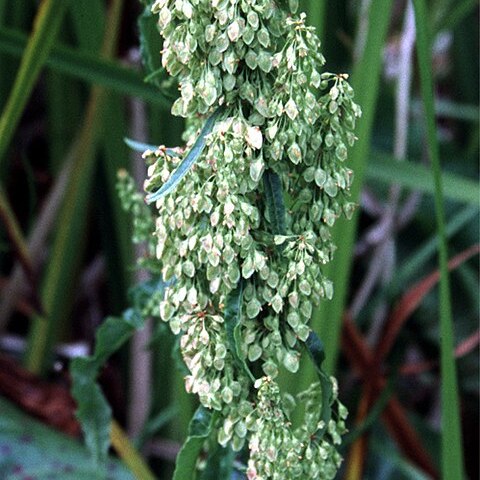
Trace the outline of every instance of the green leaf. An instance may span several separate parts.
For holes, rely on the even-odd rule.
[[[236,289],[231,292],[227,297],[224,314],[226,326],[227,336],[230,348],[235,360],[250,378],[253,382],[255,380],[240,350],[241,341],[240,327],[241,309],[243,297],[243,281],[240,280]]]
[[[225,447],[225,448],[215,443],[213,452],[209,450],[209,454],[205,468],[199,480],[215,480],[224,479],[228,480],[231,479],[233,472],[233,463],[235,459],[235,453],[230,446]]]
[[[29,39],[12,89],[7,102],[0,118],[0,165],[3,164],[6,152],[30,95],[57,36],[58,31],[68,6],[69,0],[46,0],[41,3],[35,18],[32,35]]]
[[[480,111],[477,105],[461,104],[446,100],[437,100],[435,103],[435,112],[438,117],[441,117],[479,123],[480,119]],[[412,103],[412,111],[417,115],[422,115],[422,106],[421,101],[415,99]]]
[[[140,37],[140,50],[143,64],[148,75],[146,80],[157,86],[161,86],[161,82],[166,76],[166,72],[161,63],[161,57],[160,53],[163,45],[162,38],[158,29],[158,21],[157,16],[152,14],[151,9],[151,5],[148,4],[139,18],[138,22]]]
[[[386,386],[382,391],[379,397],[373,405],[368,415],[360,425],[356,426],[350,431],[347,434],[343,439],[342,444],[344,447],[352,444],[359,438],[380,422],[380,417],[383,413],[394,392],[395,383],[393,378],[390,378]]]
[[[150,103],[162,106],[169,109],[172,102],[160,89],[144,82],[140,74],[132,69],[121,66],[116,61],[101,59],[93,54],[62,45],[55,45],[46,61],[45,65],[53,70],[85,81],[91,84],[102,86],[116,91],[121,94],[140,98]],[[27,42],[27,36],[20,31],[4,27],[0,29],[0,51],[17,57],[21,57]]]
[[[224,110],[221,106],[208,118],[196,141],[182,162],[172,174],[165,184],[157,191],[146,196],[147,203],[152,203],[166,195],[176,188],[178,184],[184,177],[202,153],[206,143],[206,138],[211,132],[219,115]]]
[[[401,478],[405,480],[428,480],[432,478],[430,475],[426,475],[423,471],[404,458],[399,452],[395,445],[392,445],[388,438],[373,438],[371,441],[371,450],[376,453],[378,459],[381,459],[381,463],[383,464],[383,469],[379,468],[380,473],[377,477],[373,477],[379,480],[385,478],[384,471],[391,472],[387,478],[392,479]]]
[[[129,215],[123,208],[117,187],[118,179],[118,172],[127,168],[130,163],[128,148],[122,141],[123,136],[128,127],[127,113],[124,108],[124,104],[119,95],[111,94],[107,99],[105,111],[106,118],[114,118],[115,122],[109,122],[108,127],[103,130],[103,154],[94,179],[94,185],[95,219],[98,225],[101,247],[104,253],[106,265],[106,278],[108,290],[109,305],[113,312],[120,312],[127,306],[126,293],[132,279],[132,269],[128,267],[135,262],[132,241],[132,227]]]
[[[110,441],[111,410],[99,387],[95,382],[101,367],[111,355],[119,349],[132,336],[136,329],[130,319],[131,315],[127,315],[123,318],[108,317],[96,333],[96,345],[94,355],[88,358],[77,358],[73,360],[71,365],[72,385],[72,393],[78,405],[77,417],[82,426],[87,446],[91,452],[94,463],[100,468],[105,464]]]
[[[431,66],[432,56],[430,27],[426,4],[424,0],[413,0],[417,37],[417,54],[419,67],[421,92],[425,110],[427,149],[431,161],[435,190],[434,200],[439,242],[438,248],[440,275],[440,293],[439,302],[441,362],[442,383],[441,388],[442,428],[444,434],[442,438],[442,479],[459,479],[464,478],[463,451],[460,421],[460,411],[457,376],[454,353],[454,333],[452,313],[450,282],[448,266],[448,251],[444,207],[443,184],[434,106],[434,85]]]
[[[78,42],[78,46],[81,50],[96,52],[100,50],[102,44],[102,40],[106,18],[106,6],[100,2],[78,2],[72,1],[69,11],[74,34]]]
[[[105,475],[106,471],[106,463],[110,440],[111,410],[100,388],[95,382],[95,376],[91,374],[93,369],[91,363],[87,359],[81,358],[73,360],[71,369],[72,381],[72,394],[78,404],[78,408],[76,414],[77,418],[81,424],[84,433],[86,445],[92,457],[93,465]]]
[[[325,359],[325,350],[323,344],[315,332],[311,331],[306,342],[306,348],[312,360],[320,382],[322,397],[322,407],[320,416],[320,420],[323,422],[322,427],[315,434],[316,439],[321,440],[327,430],[332,414],[332,409],[331,407],[333,394],[332,383],[329,377],[323,369],[323,363]]]
[[[405,285],[407,285],[413,281],[415,277],[419,278],[421,269],[433,256],[438,247],[438,237],[435,233],[432,238],[417,248],[399,267],[394,279],[394,283],[397,287],[396,290],[397,294],[403,290]],[[452,237],[458,232],[471,222],[478,218],[479,211],[478,206],[466,206],[452,217],[446,227],[446,231],[448,238]]]
[[[105,464],[110,441],[111,411],[99,387],[95,382],[101,367],[105,364],[108,358],[125,344],[137,330],[143,327],[144,319],[142,312],[154,291],[159,289],[163,291],[163,281],[156,279],[142,283],[130,291],[130,296],[134,307],[125,311],[122,317],[108,317],[96,333],[96,344],[94,353],[91,357],[74,359],[71,365],[72,385],[72,393],[78,405],[77,416],[84,432],[87,445],[92,455],[95,464],[100,468]]]
[[[161,429],[173,420],[179,413],[179,408],[175,404],[164,409],[156,415],[149,419],[145,424],[135,443],[139,446],[143,446],[147,441],[159,433]]]
[[[471,14],[474,14],[473,10],[478,8],[478,0],[463,0],[463,1],[455,1],[449,13],[441,18],[436,30],[440,32],[441,31],[452,31],[462,22],[464,18]]]
[[[0,462],[0,477],[11,480],[22,480],[26,478],[61,480],[98,480],[102,479],[102,473],[89,462],[89,454],[86,448],[78,442],[50,428],[25,414],[8,401],[0,397],[0,443],[1,447]],[[119,461],[112,459],[108,459],[107,466],[116,480],[133,480],[133,476]]]
[[[141,153],[145,152],[146,150],[150,150],[154,151],[159,147],[154,145],[141,142],[125,137],[124,141],[131,150]]]
[[[281,181],[277,173],[276,173],[271,170],[266,170],[263,175],[263,180],[266,200],[266,204],[269,214],[274,234],[285,235],[286,233],[286,212]]]
[[[160,292],[160,295],[164,295],[163,294],[165,287],[169,285],[169,282],[164,282],[162,277],[160,275],[147,281],[138,284],[131,288],[128,293],[129,299],[133,307],[136,312],[141,313],[141,312],[149,302],[153,294]]]
[[[124,137],[124,141],[130,149],[137,152],[142,153],[146,151],[146,150],[150,150],[155,151],[158,147],[158,146],[141,142],[131,139],[127,137]],[[165,150],[168,155],[172,157],[179,157],[179,154],[175,150],[170,148],[166,148]]]
[[[68,6],[69,0],[45,0],[39,7],[35,19],[31,36],[25,42],[26,48],[12,88],[0,117],[0,169],[4,171],[4,165],[7,165],[6,154],[25,107],[55,40],[63,18]],[[27,245],[18,222],[13,214],[5,193],[2,186],[0,186],[0,199],[2,216],[6,219],[9,226],[9,231],[14,241],[14,245],[20,254],[20,258],[28,273]]]
[[[324,42],[324,36],[326,28],[327,20],[327,6],[328,0],[310,0],[307,4],[306,8],[307,18],[310,24],[315,27],[316,33],[322,42],[322,46]]]
[[[75,142],[74,158],[61,208],[57,218],[57,228],[54,235],[47,269],[42,288],[42,302],[47,313],[46,317],[35,316],[29,332],[28,346],[25,357],[25,365],[32,371],[38,373],[45,369],[52,355],[54,345],[61,329],[57,327],[68,318],[72,304],[71,300],[74,294],[74,287],[84,245],[82,235],[85,229],[94,173],[96,151],[105,113],[105,92],[96,88],[91,92],[86,111],[85,120],[79,133],[78,141]],[[118,0],[111,4],[101,54],[106,57],[112,57],[116,49],[118,29],[121,15],[121,7]]]
[[[196,475],[196,466],[197,460],[202,450],[205,441],[210,435],[214,421],[215,415],[212,411],[208,410],[204,407],[200,406],[195,413],[190,423],[189,427],[188,436],[177,457],[176,462],[176,466],[172,480],[194,480]]]
[[[370,163],[367,168],[367,178],[373,180],[383,182],[390,185],[394,183],[411,189],[431,194],[435,193],[435,186],[432,178],[431,169],[423,165],[409,161],[400,162],[394,161],[392,155],[387,153],[377,151],[373,151]],[[444,190],[445,196],[454,201],[468,203],[474,205],[478,205],[478,200],[480,197],[480,188],[478,182],[453,173],[444,172],[443,176],[445,189]]]

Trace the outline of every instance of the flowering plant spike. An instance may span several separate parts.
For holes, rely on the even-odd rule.
[[[156,209],[156,257],[168,286],[159,307],[159,315],[180,338],[180,350],[189,372],[185,379],[187,391],[197,394],[203,408],[215,412],[213,429],[220,445],[250,451],[246,471],[247,480],[332,479],[342,460],[336,449],[345,430],[346,408],[338,401],[336,381],[320,371],[320,380],[295,398],[280,391],[276,378],[281,368],[297,372],[301,353],[309,344],[311,311],[323,299],[333,297],[333,284],[322,274],[322,266],[331,260],[335,249],[329,230],[342,214],[350,218],[355,208],[348,198],[353,175],[346,163],[348,149],[354,142],[355,120],[361,115],[346,76],[323,72],[324,60],[315,30],[305,24],[305,14],[296,15],[297,0],[155,0],[152,9],[164,40],[162,63],[167,72],[178,80],[180,95],[172,107],[172,114],[187,118],[186,149],[149,149],[143,154],[149,166],[145,188]],[[300,403],[305,412],[304,423],[294,428],[289,416]]]

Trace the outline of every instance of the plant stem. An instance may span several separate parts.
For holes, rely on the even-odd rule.
[[[20,227],[13,211],[12,210],[5,193],[0,185],[0,219],[3,223],[6,229],[7,234],[10,239],[13,248],[16,253],[17,257],[25,272],[30,278],[33,276],[33,268],[27,245],[22,233]]]
[[[125,433],[117,422],[113,419],[111,426],[111,441],[114,448],[117,453],[134,475],[136,479],[143,480],[156,480],[155,476],[134,447]]]

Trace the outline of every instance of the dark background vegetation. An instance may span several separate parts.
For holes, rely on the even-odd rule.
[[[169,115],[170,98],[153,83],[142,82],[147,72],[142,68],[137,20],[144,7],[137,1],[72,0],[62,19],[50,53],[47,38],[39,48],[47,57],[32,91],[24,84],[15,105],[20,117],[11,136],[3,123],[0,157],[0,448],[0,472],[6,447],[16,451],[15,426],[27,421],[17,412],[12,414],[4,399],[46,423],[75,435],[79,430],[72,417],[73,404],[62,388],[68,386],[68,365],[71,357],[90,351],[96,329],[107,315],[118,315],[128,306],[127,289],[143,276],[133,266],[142,248],[130,246],[130,218],[122,212],[115,187],[117,170],[125,168],[134,173],[140,190],[145,173],[141,158],[126,147],[124,137],[170,146],[181,143],[182,121]],[[329,368],[339,379],[341,400],[349,407],[349,434],[342,449],[346,463],[339,477],[351,479],[411,479],[438,478],[441,465],[441,440],[451,433],[441,429],[441,396],[439,311],[446,306],[439,300],[434,190],[425,129],[417,54],[414,47],[415,31],[406,1],[393,0],[384,40],[375,31],[380,13],[369,11],[370,0],[302,1],[301,8],[309,13],[309,22],[319,28],[329,72],[361,72],[352,80],[367,118],[372,116],[373,124],[361,131],[367,141],[353,159],[365,172],[354,242],[346,234],[338,236],[338,259],[329,272],[338,291],[333,303],[315,314],[314,326],[326,343]],[[479,478],[478,279],[478,152],[479,132],[478,97],[478,1],[428,1],[428,22],[433,34],[431,70],[435,83],[437,137],[443,175],[449,258],[454,260],[450,279],[465,464],[469,479]],[[139,444],[159,478],[168,478],[196,402],[184,393],[182,376],[170,356],[172,339],[161,335],[146,349],[156,326],[150,325],[106,365],[100,380],[117,419]],[[0,114],[9,121],[15,116],[7,108],[40,1],[0,0]],[[282,384],[294,391],[309,384],[312,368],[305,364],[297,377],[285,376]],[[369,47],[381,60],[379,74],[368,70]],[[55,458],[55,441],[43,430],[37,434],[49,439],[45,447]],[[34,460],[23,454],[17,464],[35,468]],[[382,43],[367,42],[375,34]],[[402,79],[411,90],[402,91]]]

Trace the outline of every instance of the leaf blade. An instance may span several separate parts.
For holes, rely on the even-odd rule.
[[[266,170],[263,175],[263,181],[264,185],[267,208],[269,212],[274,234],[285,235],[286,233],[286,210],[283,195],[281,180],[278,174],[271,170]]]
[[[435,186],[432,178],[431,171],[428,167],[411,161],[398,162],[394,162],[392,156],[383,152],[373,151],[371,157],[371,161],[367,167],[366,175],[368,180],[380,181],[389,185],[394,183],[410,189],[419,191],[433,195],[435,191]],[[478,206],[478,200],[480,196],[480,189],[478,182],[463,176],[448,172],[443,173],[444,183],[444,190],[445,196],[454,201],[470,204]]]
[[[241,279],[237,286],[237,288],[230,293],[227,298],[225,311],[224,312],[227,336],[231,352],[235,360],[249,377],[253,382],[255,379],[242,355],[240,348],[241,343],[240,330],[241,307],[243,296],[243,282]]]
[[[151,104],[159,105],[167,109],[171,107],[171,100],[158,88],[144,82],[140,74],[131,69],[121,66],[116,61],[101,59],[90,53],[77,50],[60,44],[53,47],[50,54],[45,63],[47,67],[58,72],[84,81],[88,83],[111,89],[125,95],[141,98]],[[0,30],[0,51],[16,57],[21,57],[28,39],[25,34],[14,29],[3,27]]]
[[[47,0],[42,2],[36,15],[32,34],[29,39],[12,89],[0,119],[0,165],[3,165],[6,152],[26,104],[57,36],[63,18],[68,6],[68,0]]]
[[[322,425],[315,434],[316,440],[321,440],[327,430],[329,422],[332,416],[332,411],[331,406],[333,394],[333,389],[331,381],[329,377],[325,372],[323,368],[323,363],[325,360],[325,350],[323,344],[315,332],[311,331],[306,342],[306,348],[312,360],[320,382],[322,398],[322,405],[320,419],[322,421]]]
[[[221,106],[209,117],[192,147],[182,162],[172,174],[165,184],[160,189],[146,196],[146,203],[153,203],[174,190],[179,183],[185,176],[204,150],[206,143],[206,136],[210,134],[218,117],[223,110]]]
[[[190,422],[188,436],[177,457],[173,480],[194,480],[195,476],[197,459],[202,449],[204,443],[210,434],[215,416],[213,412],[200,405]]]
[[[96,334],[96,343],[93,355],[89,357],[82,357],[74,359],[71,366],[72,384],[72,394],[78,404],[77,417],[82,425],[87,445],[95,463],[100,469],[106,460],[110,441],[111,409],[96,382],[96,378],[101,368],[110,356],[123,346],[137,330],[143,327],[145,320],[141,312],[147,304],[153,289],[163,289],[163,282],[154,279],[143,283],[132,289],[131,296],[134,306],[128,310],[120,317],[108,317],[98,330]]]
[[[463,450],[460,421],[459,391],[454,353],[454,333],[452,313],[450,281],[448,267],[448,251],[445,221],[443,184],[434,107],[434,84],[431,68],[431,43],[430,28],[426,5],[424,0],[413,0],[417,38],[417,52],[420,76],[420,86],[425,112],[427,149],[431,161],[435,188],[434,200],[439,242],[438,248],[440,272],[440,297],[439,308],[441,340],[440,347],[442,383],[441,385],[442,429],[445,433],[442,437],[442,475],[443,479],[464,478]]]

